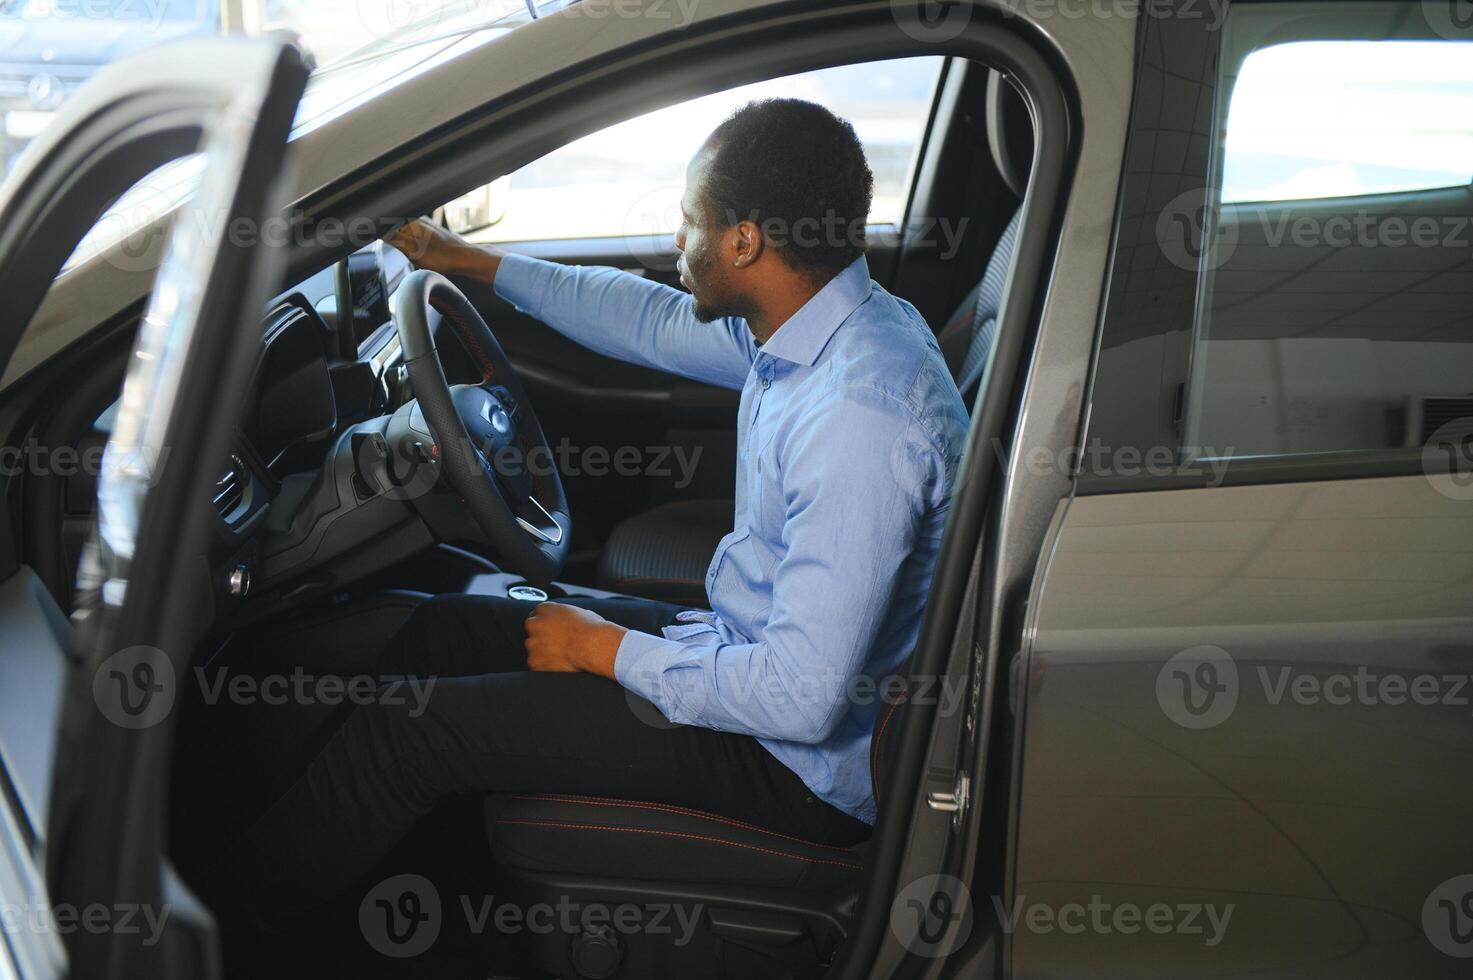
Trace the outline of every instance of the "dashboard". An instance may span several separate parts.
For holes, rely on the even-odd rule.
[[[271,556],[260,542],[266,530],[287,539],[309,493],[320,494],[325,468],[335,447],[355,425],[387,415],[411,398],[389,300],[413,266],[394,248],[377,241],[273,298],[263,319],[261,348],[230,451],[220,470],[211,494],[218,521],[218,546],[211,560],[221,598],[242,600],[270,574]]]

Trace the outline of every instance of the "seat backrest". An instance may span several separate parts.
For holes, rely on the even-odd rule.
[[[936,336],[952,374],[967,404],[971,404],[991,356],[997,328],[997,319],[1007,281],[1020,220],[1020,210],[1015,212],[995,244],[980,278]],[[1003,183],[1020,202],[1026,194],[1034,150],[1032,122],[1025,102],[1016,89],[995,70],[987,77],[985,129],[994,166]]]
[[[872,794],[878,804],[880,799],[882,775],[893,771],[893,759],[899,740],[895,735],[899,727],[898,722],[903,713],[903,708],[910,692],[906,689],[888,703],[879,716],[872,736],[870,756],[870,764],[872,783]]]
[[[998,314],[1006,285],[1021,213],[1016,211],[996,244],[981,279],[966,296],[939,333],[937,339],[953,377],[966,402],[970,404],[989,360],[996,334]]]

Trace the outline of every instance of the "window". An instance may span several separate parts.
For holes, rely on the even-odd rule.
[[[1233,84],[1226,136],[1222,196],[1225,202],[1266,201],[1354,196],[1468,185],[1473,179],[1473,61],[1468,44],[1443,41],[1312,41],[1276,45],[1250,53]]]
[[[581,138],[446,206],[447,223],[479,243],[670,234],[676,230],[687,164],[706,137],[729,113],[752,99],[794,96],[818,102],[853,123],[876,179],[870,224],[901,224],[911,182],[911,170],[932,100],[942,58],[926,57],[829,68],[740,87],[658,110]]]
[[[1473,435],[1473,53],[1473,39],[1302,41],[1237,52],[1259,7],[1242,7],[1229,24],[1216,115],[1214,156],[1221,179],[1221,201],[1207,193],[1205,246],[1193,260],[1200,276],[1191,369],[1181,436],[1186,457],[1263,456],[1403,448],[1462,441]]]

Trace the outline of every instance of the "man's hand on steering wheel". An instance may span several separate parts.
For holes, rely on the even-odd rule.
[[[455,233],[423,219],[416,219],[400,227],[383,240],[398,249],[418,268],[436,272],[446,276],[462,276],[480,280],[489,284],[493,283],[502,253],[493,247],[474,245]]]

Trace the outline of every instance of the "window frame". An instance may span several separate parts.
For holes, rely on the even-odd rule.
[[[1430,475],[1455,469],[1450,459],[1442,469],[1421,447],[1185,459],[1183,442],[1200,311],[1210,285],[1201,241],[1193,268],[1167,260],[1155,229],[1182,209],[1182,197],[1193,192],[1208,200],[1220,177],[1223,146],[1213,141],[1235,77],[1220,70],[1223,58],[1236,55],[1239,63],[1252,51],[1289,41],[1363,39],[1449,40],[1418,19],[1396,18],[1393,2],[1340,0],[1295,0],[1289,3],[1235,2],[1226,9],[1251,8],[1273,14],[1257,18],[1257,34],[1239,33],[1236,53],[1226,51],[1226,21],[1205,17],[1195,0],[1169,0],[1169,6],[1141,19],[1134,91],[1105,288],[1105,299],[1090,380],[1085,434],[1075,471],[1076,493],[1083,495],[1409,475]],[[1127,473],[1101,462],[1112,456],[1123,461],[1127,452],[1138,461],[1169,455],[1171,462],[1157,473],[1132,465]],[[1197,81],[1200,97],[1194,102],[1179,97],[1186,78]],[[1161,166],[1163,156],[1182,161],[1176,167]],[[1173,153],[1156,154],[1158,140]]]
[[[952,56],[919,52],[898,58],[884,57],[826,66],[779,77],[794,77],[834,68],[896,60],[934,59],[937,65],[928,96],[918,107],[919,129],[899,190],[902,203],[897,221],[866,222],[866,237],[873,242],[881,235],[894,237],[898,245],[903,229],[907,228],[916,194],[921,161],[931,133],[931,126]],[[552,256],[565,253],[581,254],[606,243],[622,242],[632,238],[671,239],[674,231],[634,236],[601,234],[574,236],[503,239],[480,239],[482,228],[459,233],[475,237],[476,242],[533,254]],[[742,83],[653,109],[645,116],[663,112],[702,98],[754,83]],[[611,123],[609,128],[643,117],[634,116]],[[540,157],[522,166],[529,166],[539,161]],[[514,176],[515,169],[504,176]]]

